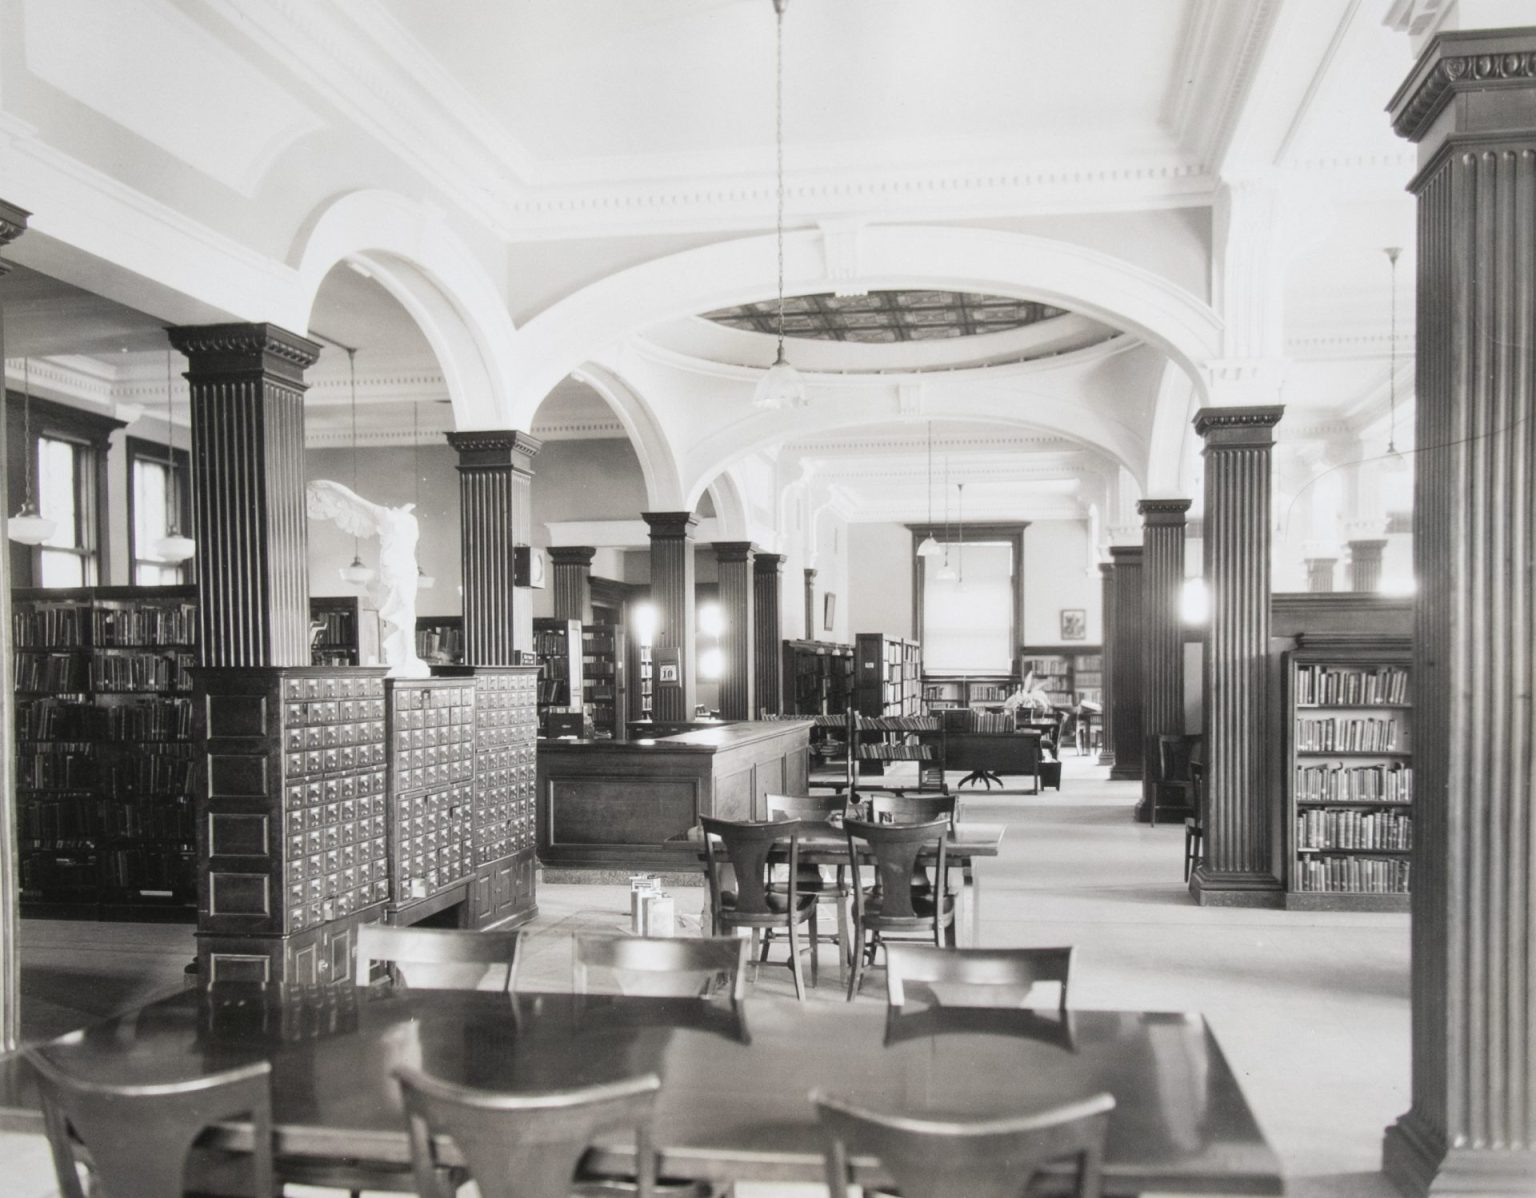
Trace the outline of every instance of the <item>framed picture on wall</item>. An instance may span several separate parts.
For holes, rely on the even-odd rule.
[[[1063,640],[1081,640],[1086,639],[1086,609],[1060,609],[1060,635]]]
[[[835,618],[835,594],[828,593],[824,595],[824,611],[823,615],[824,631],[829,632],[833,631]]]

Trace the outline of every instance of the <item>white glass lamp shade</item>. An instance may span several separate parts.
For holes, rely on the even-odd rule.
[[[41,515],[28,503],[23,506],[19,512],[8,520],[8,535],[10,539],[26,545],[38,545],[51,538],[57,530],[57,522]]]
[[[776,409],[807,406],[808,400],[804,378],[786,359],[781,349],[775,362],[759,379],[753,401],[755,406],[767,409]]]
[[[933,557],[941,555],[943,551],[936,539],[930,534],[919,544],[915,552],[917,556],[926,557]]]
[[[374,576],[374,571],[363,563],[359,556],[355,556],[351,563],[341,568],[338,572],[342,580],[352,585],[361,587],[370,582]]]
[[[196,551],[196,544],[193,539],[173,530],[153,544],[153,551],[160,560],[175,564],[183,562],[194,556]]]
[[[940,569],[935,576],[938,581],[953,582],[958,579],[958,574],[954,566],[946,562]]]

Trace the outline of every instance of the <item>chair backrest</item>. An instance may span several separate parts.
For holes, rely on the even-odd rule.
[[[517,968],[520,934],[516,931],[490,931],[405,927],[369,923],[358,926],[354,981],[360,986],[369,985],[372,964],[377,961],[392,962],[396,979],[411,987],[445,989],[475,989],[489,973],[488,966],[502,966],[502,991],[511,991]]]
[[[1193,747],[1191,738],[1181,734],[1159,734],[1157,740],[1158,780],[1166,782],[1190,782],[1191,756]]]
[[[250,1178],[254,1194],[273,1193],[272,1121],[269,1062],[263,1061],[183,1081],[148,1084],[108,1084],[75,1076],[38,1049],[22,1050],[36,1073],[61,1198],[84,1198],[76,1163],[76,1147],[83,1144],[96,1180],[91,1193],[106,1198],[161,1198],[184,1193],[186,1157],[194,1141],[211,1123],[243,1116],[251,1118],[254,1142]]]
[[[734,821],[702,816],[700,821],[705,835],[707,873],[718,929],[724,890],[723,867],[728,863],[717,852],[714,837],[721,841],[735,878],[734,904],[730,912],[732,917],[765,918],[782,916],[784,907],[770,903],[770,867],[784,860],[783,849],[787,845],[789,866],[789,906],[792,910],[797,899],[798,847],[800,824],[798,820],[757,821]]]
[[[844,829],[848,839],[850,860],[859,860],[855,840],[864,840],[869,846],[874,858],[877,885],[882,893],[880,916],[895,919],[913,919],[917,914],[912,905],[911,886],[919,870],[918,859],[926,851],[936,851],[935,877],[942,888],[947,882],[945,842],[950,823],[944,818],[917,824],[881,824],[849,818],[844,821]],[[855,908],[862,915],[862,899],[860,889],[855,887]]]
[[[602,1084],[551,1092],[511,1093],[480,1090],[454,1084],[405,1066],[393,1071],[401,1088],[418,1191],[425,1198],[453,1198],[454,1191],[438,1162],[434,1136],[446,1136],[454,1142],[483,1198],[567,1198],[579,1162],[594,1138],[608,1130],[634,1128],[638,1158],[638,1196],[649,1198],[655,1191],[656,1161],[650,1138],[650,1121],[661,1079],[653,1073]]]
[[[975,1121],[945,1121],[869,1111],[814,1090],[810,1096],[818,1111],[824,1134],[825,1167],[832,1198],[846,1198],[850,1177],[849,1160],[854,1154],[877,1157],[904,1198],[1023,1198],[1035,1173],[1044,1165],[1073,1156],[1078,1166],[1076,1193],[1081,1198],[1097,1198],[1102,1192],[1103,1147],[1114,1096],[1106,1093],[1030,1115]]]
[[[958,816],[958,801],[955,795],[919,795],[874,793],[869,795],[869,818],[872,822],[909,823],[926,823],[942,818],[947,820],[952,828]]]
[[[700,938],[630,937],[577,933],[572,936],[572,989],[577,994],[612,993],[673,997],[728,997],[734,1002],[743,1001],[750,940],[736,937]]]
[[[1031,948],[956,948],[892,943],[887,945],[887,989],[889,1009],[898,1013],[908,1002],[984,1007],[1027,1007],[1031,992],[1038,984],[1058,984],[1058,1010],[1066,1011],[1073,951],[1071,947]]]
[[[831,816],[842,816],[846,809],[846,799],[840,795],[794,796],[769,793],[765,797],[768,820],[802,820],[818,822],[827,822]]]

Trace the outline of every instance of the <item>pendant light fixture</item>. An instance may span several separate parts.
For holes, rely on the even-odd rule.
[[[196,541],[180,532],[174,455],[175,451],[175,439],[172,350],[168,349],[166,356],[167,395],[166,399],[167,441],[166,479],[166,534],[154,543],[151,551],[161,560],[170,564],[180,564],[191,558],[196,552]]]
[[[357,483],[357,416],[356,405],[355,348],[346,348],[349,361],[351,424],[351,489],[356,493]],[[338,570],[342,580],[352,585],[360,587],[367,585],[374,578],[374,571],[361,561],[358,538],[354,535],[354,556],[352,562]]]
[[[949,534],[948,501],[948,458],[945,454],[944,461],[944,527],[943,564],[935,576],[938,581],[952,582],[958,578],[955,569],[950,563],[949,550],[950,541]]]
[[[37,453],[30,434],[30,391],[29,358],[23,359],[24,481],[23,505],[8,521],[8,535],[10,539],[26,545],[38,545],[52,537],[57,529],[57,522],[40,514],[34,502],[33,464]]]
[[[776,158],[777,331],[777,353],[775,362],[758,381],[753,401],[755,406],[768,409],[807,406],[808,400],[804,379],[786,358],[784,347],[784,213],[785,199],[783,149],[783,22],[787,0],[773,0],[776,17],[775,36],[775,132]]]
[[[419,430],[419,403],[413,400],[413,436],[412,447],[414,490],[414,510],[419,523],[421,510],[420,495]],[[418,591],[432,588],[435,584],[435,577],[424,572],[418,562],[417,587]]]
[[[1391,264],[1391,312],[1389,358],[1389,435],[1386,456],[1387,461],[1394,466],[1403,465],[1403,455],[1395,447],[1395,397],[1397,340],[1396,336],[1397,320],[1396,316],[1397,300],[1396,273],[1400,247],[1389,247],[1384,250]]]
[[[932,442],[932,420],[928,421],[927,439],[927,487],[928,509],[928,532],[915,551],[917,556],[926,557],[938,556],[943,551],[932,534]]]

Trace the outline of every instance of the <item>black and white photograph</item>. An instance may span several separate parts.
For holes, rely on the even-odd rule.
[[[25,1198],[186,1194],[547,1198],[597,1189],[721,1198],[1055,1194],[1377,1198],[1536,1194],[1536,762],[1530,698],[1536,682],[1536,3],[1511,0],[0,0],[0,347],[6,540],[0,589],[0,1193]]]

